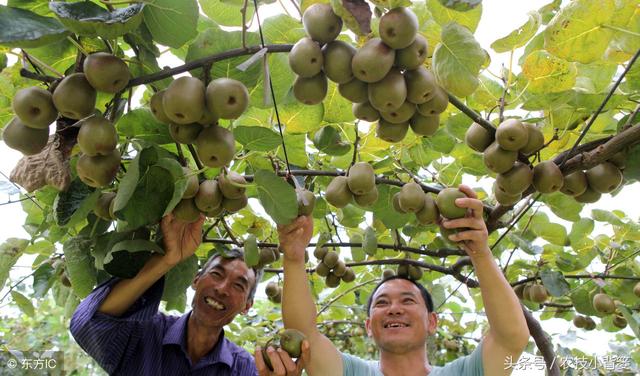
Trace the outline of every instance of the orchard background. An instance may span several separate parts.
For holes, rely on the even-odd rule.
[[[295,79],[286,54],[305,35],[300,16],[315,1],[175,1],[54,3],[37,0],[9,0],[0,10],[0,123],[3,127],[15,117],[11,104],[17,90],[36,85],[46,89],[64,75],[77,71],[87,53],[110,51],[125,59],[133,78],[125,89],[115,94],[99,93],[95,107],[113,122],[118,132],[121,167],[113,184],[94,190],[77,179],[75,166],[81,153],[76,145],[77,121],[60,117],[51,128],[53,151],[28,167],[44,183],[24,189],[9,183],[8,173],[1,186],[6,203],[23,207],[25,238],[8,236],[0,248],[1,307],[13,307],[3,315],[0,344],[7,349],[65,349],[67,369],[83,373],[100,373],[68,335],[68,318],[80,300],[109,275],[128,275],[149,256],[158,229],[157,220],[177,204],[187,180],[173,173],[145,174],[135,169],[143,155],[170,153],[177,165],[188,165],[203,179],[214,179],[222,170],[201,165],[193,146],[174,143],[167,125],[156,120],[149,109],[150,97],[187,72],[207,83],[223,76],[237,79],[247,87],[251,104],[239,118],[219,122],[235,136],[236,152],[229,169],[247,177],[249,205],[235,213],[224,212],[207,220],[202,246],[195,257],[169,272],[162,309],[176,314],[189,308],[188,286],[199,264],[212,252],[249,241],[253,253],[278,241],[274,222],[286,222],[297,214],[294,186],[304,186],[317,196],[313,214],[317,236],[309,250],[309,271],[318,302],[320,328],[343,350],[366,357],[376,357],[375,350],[364,334],[362,305],[384,270],[410,264],[423,270],[421,281],[432,291],[440,317],[439,334],[429,340],[430,361],[439,364],[470,352],[476,346],[486,322],[470,262],[456,246],[444,242],[437,225],[421,225],[413,215],[397,213],[391,197],[407,182],[418,181],[427,193],[464,182],[474,188],[485,203],[492,251],[513,287],[542,283],[551,296],[542,303],[522,300],[533,338],[528,353],[541,353],[546,359],[592,355],[591,349],[574,345],[577,338],[609,338],[611,354],[631,357],[629,375],[639,371],[640,298],[632,291],[640,279],[639,249],[640,231],[633,195],[626,195],[640,175],[640,94],[640,65],[635,60],[640,49],[640,2],[631,0],[554,1],[532,11],[512,33],[496,34],[485,46],[473,34],[487,20],[486,5],[474,0],[411,2],[407,0],[330,2],[345,23],[339,38],[358,48],[378,32],[379,16],[398,6],[410,7],[419,19],[419,32],[428,40],[427,66],[452,102],[440,116],[436,133],[422,138],[410,132],[401,142],[389,143],[376,137],[376,124],[356,120],[351,103],[340,95],[337,84],[330,83],[322,104],[305,105],[296,100],[292,89]],[[495,201],[491,188],[496,176],[464,141],[467,129],[475,122],[491,129],[510,117],[538,126],[545,136],[544,148],[530,156],[518,156],[523,163],[555,162],[565,175],[622,155],[624,184],[600,200],[631,211],[580,203],[560,192],[540,195],[531,187],[515,205],[503,206]],[[377,176],[378,200],[368,208],[351,203],[339,209],[323,200],[328,183],[358,161],[371,162]],[[229,326],[229,337],[249,350],[281,328],[280,307],[260,293],[252,311]],[[339,251],[341,260],[355,271],[355,281],[330,288],[314,271],[319,262],[313,254],[318,244]],[[97,218],[91,211],[102,192],[119,192],[122,209],[116,222]],[[592,306],[593,296],[602,291],[616,300],[616,314],[600,314]],[[603,337],[572,327],[576,315],[592,317]],[[63,191],[46,184],[47,171],[69,176]],[[269,263],[264,281],[280,281],[281,263]],[[565,335],[550,337],[544,333],[547,326],[557,333],[558,319],[566,324]],[[120,241],[142,238],[150,243],[138,248]],[[627,320],[624,330],[613,324],[617,315]],[[169,194],[143,194],[152,188]],[[30,264],[28,274],[14,266]],[[555,364],[550,374],[565,373]],[[614,374],[600,365],[601,374]]]

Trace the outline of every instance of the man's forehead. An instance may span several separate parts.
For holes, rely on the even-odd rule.
[[[241,259],[237,258],[226,258],[219,256],[212,261],[205,272],[209,272],[216,268],[221,268],[228,272],[232,272],[236,273],[240,275],[244,275],[247,279],[251,281],[255,279],[255,273],[253,269],[248,267],[245,262]]]
[[[382,295],[386,296],[393,295],[407,295],[420,296],[421,294],[417,286],[409,281],[402,279],[393,279],[383,283],[378,289],[375,293],[374,298],[375,299]]]

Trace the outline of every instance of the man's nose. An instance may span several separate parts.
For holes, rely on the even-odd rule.
[[[392,315],[395,314],[399,314],[403,313],[404,309],[401,303],[399,302],[393,302],[393,301],[389,304],[388,313],[388,314]]]

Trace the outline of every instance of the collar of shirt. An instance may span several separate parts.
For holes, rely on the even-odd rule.
[[[230,369],[233,365],[233,361],[232,350],[229,342],[224,335],[224,330],[222,330],[221,335],[218,341],[211,351],[198,361],[196,369],[213,364],[220,363],[226,364]],[[179,345],[185,356],[189,359],[186,340],[187,332],[187,324],[191,311],[178,318],[166,331],[163,340],[163,345]]]

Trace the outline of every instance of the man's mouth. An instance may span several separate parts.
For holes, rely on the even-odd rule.
[[[206,304],[213,308],[213,309],[221,311],[227,308],[221,303],[217,301],[211,297],[210,296],[206,296],[204,299]]]
[[[384,328],[404,328],[409,327],[409,325],[405,323],[397,322],[391,322],[384,324]]]

